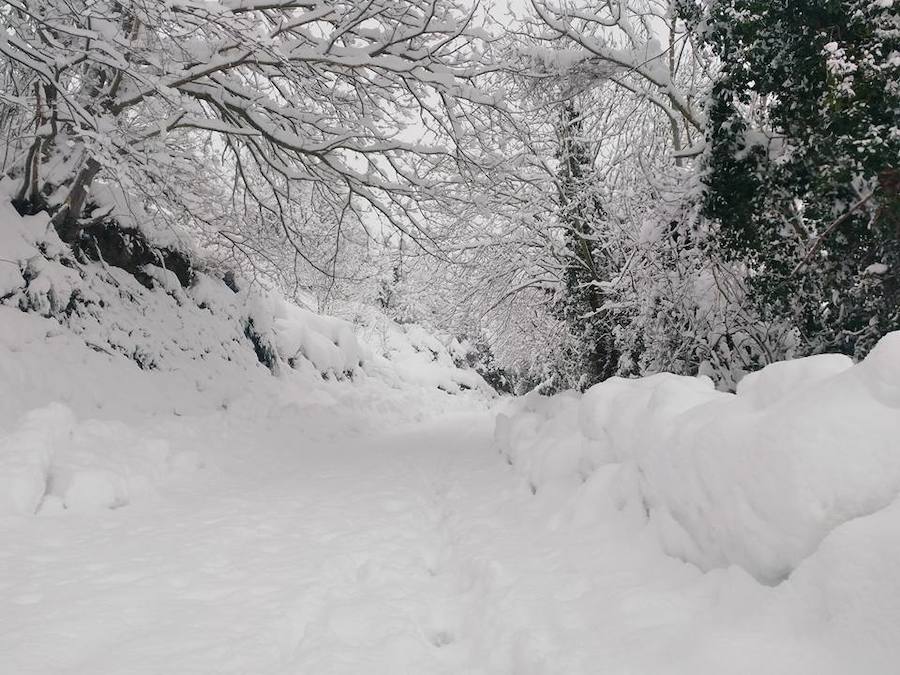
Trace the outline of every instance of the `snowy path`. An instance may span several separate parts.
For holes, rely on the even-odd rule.
[[[711,672],[777,672],[801,665],[814,671],[815,661],[800,645],[781,655],[774,639],[764,655],[753,649],[764,638],[757,626],[778,635],[779,617],[749,617],[745,627],[723,625],[741,604],[745,577],[733,572],[707,575],[659,553],[651,538],[622,518],[581,518],[576,507],[549,510],[490,448],[490,421],[487,416],[449,417],[375,438],[353,437],[309,443],[265,440],[257,449],[226,454],[210,479],[171,495],[155,509],[132,506],[99,514],[2,520],[0,596],[8,603],[0,643],[4,672],[109,674],[344,673],[499,673],[534,674]],[[254,439],[236,437],[235,448]]]

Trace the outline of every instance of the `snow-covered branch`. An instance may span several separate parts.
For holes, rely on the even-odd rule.
[[[124,194],[158,194],[163,211],[199,205],[189,194],[199,175],[215,180],[208,190],[233,204],[231,209],[209,208],[199,216],[205,224],[219,220],[223,229],[235,226],[237,205],[254,202],[299,244],[303,234],[296,229],[312,209],[388,223],[433,250],[438,236],[426,211],[440,203],[443,214],[467,215],[476,205],[466,181],[494,170],[504,161],[489,136],[507,116],[502,91],[488,80],[497,69],[485,58],[493,39],[476,25],[474,7],[456,0],[320,0],[175,2],[147,3],[140,0],[3,0],[0,13],[4,26],[0,50],[35,85],[24,92],[3,92],[5,100],[15,101],[20,119],[32,119],[40,140],[19,146],[19,159],[8,172],[20,184],[18,205],[25,210],[49,209],[63,235],[76,238],[89,210],[94,182],[119,183]],[[317,206],[309,201],[313,193],[329,196]]]

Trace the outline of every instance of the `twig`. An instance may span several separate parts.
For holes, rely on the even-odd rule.
[[[831,223],[814,242],[806,256],[797,265],[792,271],[791,276],[795,275],[805,266],[809,263],[824,241],[834,230],[842,224],[856,211],[870,200],[875,193],[874,191],[858,201],[847,211]]]

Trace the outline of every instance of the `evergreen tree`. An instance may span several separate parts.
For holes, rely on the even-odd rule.
[[[709,5],[703,35],[722,63],[709,108],[705,214],[720,224],[717,242],[727,256],[746,262],[751,272],[751,294],[761,310],[773,318],[786,317],[800,330],[807,352],[834,350],[862,357],[886,331],[900,329],[900,208],[898,168],[900,153],[900,20],[892,3],[867,0],[716,0]],[[683,17],[696,19],[697,8],[682,4]]]
[[[564,234],[564,290],[559,309],[574,338],[573,354],[569,355],[575,365],[578,383],[584,389],[617,373],[619,355],[615,345],[611,314],[604,306],[604,296],[600,283],[608,278],[607,256],[595,245],[598,226],[607,218],[596,190],[597,178],[593,169],[593,155],[583,137],[580,115],[574,105],[568,104],[563,108],[559,134],[558,167],[557,180],[560,219]]]

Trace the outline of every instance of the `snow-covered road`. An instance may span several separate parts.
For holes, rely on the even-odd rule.
[[[150,673],[266,673],[459,672],[469,664],[482,637],[477,627],[500,566],[488,557],[465,550],[458,532],[462,508],[497,518],[469,489],[461,493],[460,473],[494,468],[494,477],[510,481],[492,455],[486,456],[489,425],[486,418],[458,418],[440,425],[373,438],[356,436],[312,445],[275,444],[221,458],[213,482],[195,483],[152,508],[136,506],[91,515],[8,520],[1,557],[15,588],[4,588],[13,606],[0,646],[9,672]]]
[[[805,642],[778,608],[781,600],[738,569],[705,574],[662,553],[647,529],[620,512],[596,515],[596,504],[534,494],[491,447],[491,418],[484,414],[446,417],[372,437],[360,432],[317,435],[316,440],[277,432],[268,437],[235,428],[219,430],[239,452],[222,452],[203,478],[170,491],[161,502],[80,515],[3,519],[0,562],[5,610],[0,650],[7,673],[162,674],[512,673],[516,674],[842,672],[830,654]]]

